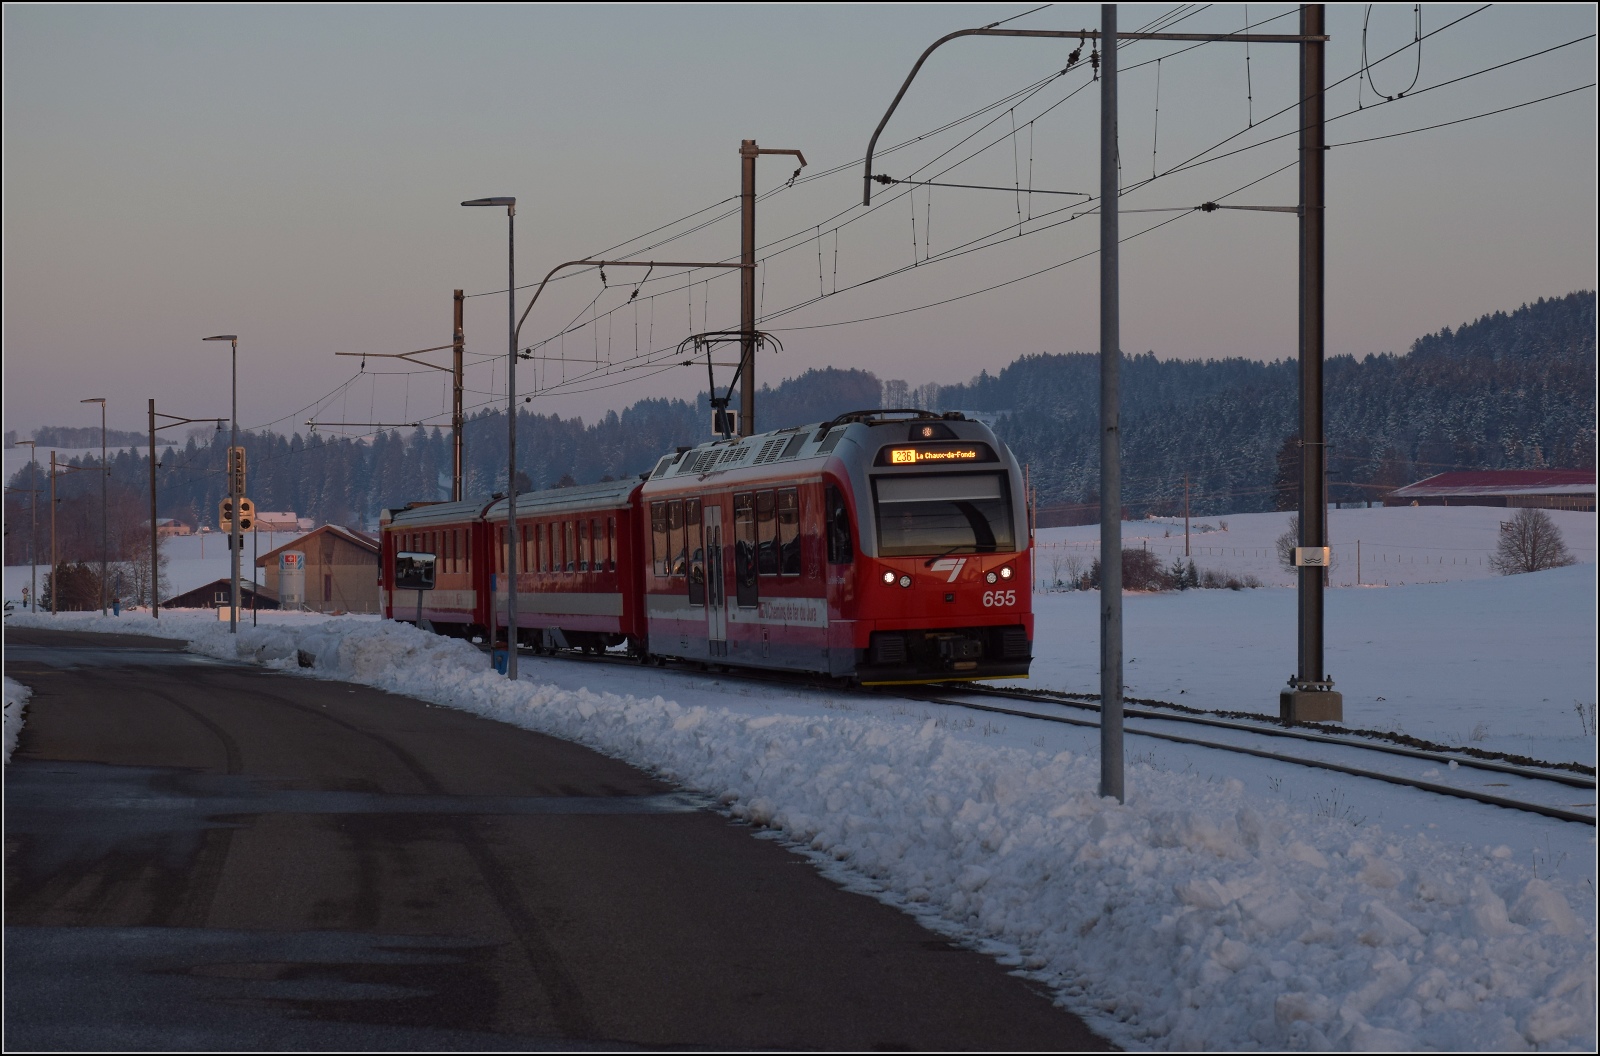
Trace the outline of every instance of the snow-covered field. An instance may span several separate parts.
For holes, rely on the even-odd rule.
[[[157,625],[146,616],[12,616],[12,622],[181,636],[207,655],[253,659],[295,674],[301,650],[316,658],[309,675],[362,682],[586,743],[713,796],[733,814],[765,827],[845,885],[898,905],[938,931],[967,940],[1043,983],[1107,1037],[1126,1047],[1162,1049],[1592,1049],[1595,1044],[1595,829],[1312,770],[1175,745],[1130,743],[1127,805],[1099,799],[1096,732],[1024,719],[985,720],[942,706],[701,676],[666,677],[650,669],[525,658],[519,684],[494,674],[482,652],[469,645],[374,619],[329,619],[283,614],[231,640],[222,624],[171,612]],[[1567,569],[1548,589],[1589,592],[1592,582]],[[1204,592],[1240,604],[1287,591]],[[1428,685],[1425,657],[1404,684],[1419,696]],[[1496,647],[1514,653],[1524,634],[1514,624]],[[1593,669],[1590,654],[1567,662]]]
[[[1329,510],[1329,537],[1335,555],[1329,582],[1335,587],[1356,586],[1359,560],[1360,585],[1397,586],[1494,577],[1487,560],[1497,547],[1499,524],[1515,511],[1485,507],[1382,507]],[[1287,530],[1291,513],[1279,512],[1190,519],[1190,551],[1197,568],[1241,577],[1252,574],[1265,586],[1294,586],[1295,577],[1278,563],[1276,539]],[[1095,525],[1038,530],[1036,570],[1041,587],[1064,579],[1074,557],[1083,572],[1098,555],[1099,529]],[[1182,517],[1123,522],[1123,546],[1148,548],[1166,565],[1184,556],[1184,529]],[[1593,513],[1548,510],[1574,557],[1581,563],[1595,564],[1597,519]]]
[[[203,585],[231,575],[231,561],[225,534],[211,532],[183,537],[171,537],[163,541],[162,548],[168,559],[166,596],[176,596]],[[306,533],[272,532],[262,531],[254,541],[247,534],[241,561],[241,578],[251,580],[255,557],[303,537]],[[5,598],[20,608],[23,588],[30,585],[29,566],[25,565],[5,567]],[[36,572],[36,581],[41,589],[48,570],[48,531],[42,531],[40,544],[43,560]]]
[[[1328,672],[1344,696],[1345,725],[1407,733],[1439,743],[1483,748],[1554,761],[1596,762],[1595,710],[1596,565],[1583,564],[1537,573],[1427,585],[1327,591],[1325,637]],[[1124,605],[1126,694],[1217,710],[1278,712],[1278,693],[1296,668],[1296,592],[1266,587],[1259,590],[1191,590],[1179,593],[1128,594]],[[1030,686],[1098,694],[1098,592],[1040,594],[1035,598],[1036,656]]]

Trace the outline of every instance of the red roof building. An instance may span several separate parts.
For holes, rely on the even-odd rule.
[[[1596,508],[1596,470],[1544,469],[1540,470],[1493,470],[1448,472],[1435,475],[1390,493],[1383,501],[1386,506],[1429,505],[1564,509],[1594,512]]]

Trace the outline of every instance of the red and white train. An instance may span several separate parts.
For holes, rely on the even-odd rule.
[[[955,412],[863,411],[820,424],[704,443],[662,457],[652,471],[637,479],[521,494],[517,500],[518,639],[527,648],[596,651],[625,644],[635,656],[825,674],[869,684],[1026,676],[1031,660],[1031,535],[1024,480],[1014,457],[986,425]],[[442,633],[504,640],[506,627],[507,499],[424,504],[383,513],[380,586],[384,615],[395,620],[425,620]],[[430,591],[396,590],[396,554],[434,554],[435,584]]]

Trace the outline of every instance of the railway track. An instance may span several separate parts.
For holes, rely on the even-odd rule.
[[[1594,802],[1595,778],[1558,770],[1547,770],[1448,753],[1268,725],[1125,706],[1125,734],[1239,754],[1350,775],[1500,807],[1530,812],[1564,821],[1595,825]],[[899,697],[990,713],[1097,728],[1098,721],[1049,710],[1070,708],[1099,714],[1100,704],[1066,699],[1044,700],[1034,691],[1018,692],[995,688],[947,684],[938,687],[941,692],[896,691]],[[1441,775],[1435,770],[1407,774],[1339,760],[1340,753],[1358,759],[1360,752],[1440,764],[1452,771],[1473,770],[1513,778],[1523,792],[1543,788],[1542,801],[1489,792],[1431,779]],[[1246,743],[1249,739],[1296,741],[1321,750],[1321,757],[1308,754],[1293,755]],[[1233,740],[1187,736],[1162,727],[1188,725],[1214,729]],[[1566,788],[1587,792],[1587,803],[1553,803]],[[1017,706],[996,705],[995,700],[1013,701]],[[1513,782],[1496,782],[1510,789]]]
[[[1266,719],[1256,722],[1125,705],[1125,734],[1334,772],[1497,807],[1528,812],[1563,821],[1596,826],[1594,776],[1367,739],[1278,726]],[[1020,691],[968,683],[932,684],[926,692],[910,687],[847,689],[862,695],[899,698],[975,711],[1098,729],[1097,718],[1069,714],[1070,710],[1098,714],[1099,703],[1038,690]],[[726,668],[716,671],[719,678],[841,691],[838,684],[816,678],[798,679],[760,672]],[[1505,787],[1507,792],[1489,792],[1439,779],[1446,774],[1434,769],[1413,773],[1402,772],[1405,764],[1428,763],[1456,776],[1463,771],[1508,778],[1483,787]],[[617,655],[583,656],[558,652],[544,656],[563,661],[638,665]],[[703,675],[710,666],[673,662],[665,669]],[[1305,749],[1300,755],[1272,749],[1284,742],[1297,743]],[[1179,732],[1187,726],[1213,731],[1208,738]],[[1397,764],[1380,770],[1372,756]],[[1585,802],[1571,803],[1576,792]]]

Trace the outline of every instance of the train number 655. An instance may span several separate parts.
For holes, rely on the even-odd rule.
[[[1016,605],[1016,590],[995,590],[993,591],[985,591],[983,595],[983,606],[988,607],[1007,607]]]

